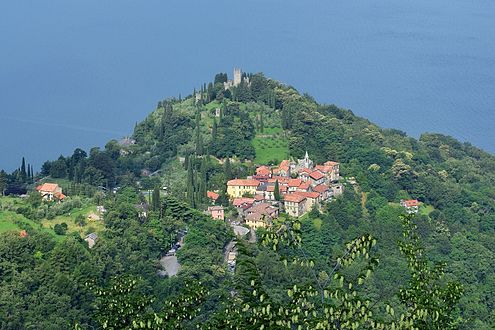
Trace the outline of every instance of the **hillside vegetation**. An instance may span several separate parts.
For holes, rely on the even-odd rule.
[[[45,163],[39,176],[68,181],[69,197],[85,196],[106,207],[99,241],[91,251],[78,234],[58,241],[44,229],[50,225],[35,214],[40,206],[34,204],[10,210],[44,227],[30,226],[25,240],[19,238],[19,225],[4,211],[0,211],[0,328],[23,328],[33,324],[35,328],[101,327],[106,324],[118,328],[148,325],[159,328],[261,329],[280,329],[289,327],[307,329],[375,328],[464,329],[494,329],[495,323],[495,157],[471,145],[440,134],[425,133],[417,140],[398,130],[382,128],[335,105],[325,105],[287,85],[259,74],[247,74],[239,85],[224,90],[227,74],[220,74],[187,97],[164,99],[135,129],[127,140],[108,142],[104,149],[76,150],[72,155]],[[258,243],[239,240],[239,266],[230,274],[223,260],[223,247],[234,237],[231,228],[222,223],[200,213],[210,204],[205,191],[219,191],[219,203],[227,206],[226,180],[253,174],[256,164],[275,164],[288,157],[302,158],[306,150],[318,164],[331,159],[340,163],[341,175],[349,179],[342,197],[298,220],[285,217],[271,229],[258,231]],[[186,229],[185,245],[177,255],[183,268],[177,277],[163,278],[157,275],[159,259]],[[19,170],[11,174],[0,172],[0,186],[6,193],[32,189],[35,179]],[[418,199],[424,204],[415,218],[401,221],[400,199]],[[107,297],[117,297],[122,304],[111,308]],[[144,217],[139,205],[149,204],[149,213]]]

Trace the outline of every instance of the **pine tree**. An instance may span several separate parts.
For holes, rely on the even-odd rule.
[[[227,180],[233,179],[232,178],[232,171],[231,167],[230,158],[227,158],[224,165],[224,172],[226,179]]]
[[[276,201],[280,201],[281,199],[279,185],[278,178],[275,182],[274,191],[274,197]]]

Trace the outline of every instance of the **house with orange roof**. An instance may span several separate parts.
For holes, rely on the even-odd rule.
[[[246,209],[252,206],[255,201],[255,198],[241,197],[239,198],[234,198],[232,202],[233,206],[237,208],[238,209]]]
[[[227,181],[227,194],[232,198],[236,198],[241,197],[247,194],[254,196],[257,188],[260,183],[258,180],[250,179],[235,179]]]
[[[213,202],[211,203],[215,203],[218,199],[221,196],[217,193],[212,191],[207,191],[207,198]]]
[[[298,178],[305,182],[309,180],[310,178],[310,173],[313,171],[307,168],[302,168],[298,170]]]
[[[274,201],[275,201],[275,185],[269,185],[266,187],[265,196],[265,200]],[[279,192],[281,196],[284,194],[288,193],[287,192],[288,187],[283,185],[279,185]]]
[[[311,182],[309,181],[305,181],[307,182],[302,182],[301,185],[300,185],[296,188],[296,192],[307,192],[311,190]]]
[[[256,175],[259,176],[267,177],[271,177],[271,169],[267,166],[263,166],[265,165],[258,167],[256,170]]]
[[[286,177],[290,177],[290,164],[289,160],[283,160],[277,168],[273,169],[273,174],[276,175]]]
[[[406,210],[408,214],[413,214],[417,213],[419,209],[420,203],[418,200],[414,199],[410,200],[402,200],[400,201],[400,205],[404,207]]]
[[[310,181],[311,181],[313,186],[315,186],[324,183],[326,177],[325,176],[323,173],[317,170],[315,170],[309,174]]]
[[[55,200],[60,201],[64,200],[66,196],[62,193],[62,189],[58,184],[54,183],[45,183],[41,185],[36,187],[36,189],[42,196],[43,200],[47,200],[50,201]]]
[[[284,203],[285,211],[288,215],[296,217],[300,217],[301,216],[307,212],[306,203],[307,200],[305,196],[300,195],[296,193],[291,193],[293,194],[288,194],[284,196]]]
[[[310,210],[314,205],[319,205],[319,204],[321,201],[321,196],[319,192],[318,192],[312,191],[314,192],[295,192],[294,194],[305,197],[306,199],[306,206],[305,204],[306,211]]]
[[[328,161],[323,164],[323,165],[331,170],[328,171],[327,178],[330,180],[328,181],[334,182],[338,181],[340,177],[340,164],[337,162],[332,161]]]
[[[326,201],[330,196],[330,188],[325,184],[321,184],[314,187],[313,186],[313,190],[319,193],[320,193],[321,199],[322,201]]]
[[[288,183],[288,192],[290,193],[296,191],[298,186],[299,187],[302,183],[302,180],[299,178],[295,178],[297,179],[290,179]]]

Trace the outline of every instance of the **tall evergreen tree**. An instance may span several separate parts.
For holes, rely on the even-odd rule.
[[[195,185],[194,179],[194,175],[193,168],[192,159],[193,158],[189,157],[188,167],[187,182],[187,199],[191,207],[195,207],[195,194],[194,183]]]
[[[274,197],[276,201],[280,201],[281,199],[279,184],[278,179],[275,181],[274,192]]]
[[[207,158],[203,157],[201,164],[200,171],[200,175],[198,187],[198,199],[197,199],[199,203],[203,203],[205,200],[207,196]]]
[[[5,192],[5,191],[7,188],[8,181],[7,180],[7,173],[3,170],[1,170],[0,173],[0,193],[3,197]]]
[[[200,129],[200,121],[201,115],[198,107],[196,114],[196,154],[198,155],[202,155],[203,153],[203,143],[201,134]]]
[[[26,168],[25,158],[23,156],[20,171],[20,177],[22,181],[22,182],[26,182],[27,177],[27,173]]]
[[[259,124],[259,129],[262,134],[264,131],[264,127],[263,114],[261,111],[260,115]]]
[[[160,208],[160,192],[159,187],[155,187],[152,194],[152,210],[154,211],[158,211]]]
[[[230,159],[228,156],[227,158],[224,165],[224,173],[227,181],[228,180],[232,179],[232,171]]]
[[[212,141],[213,143],[216,142],[217,136],[217,124],[216,119],[213,120],[212,133]]]

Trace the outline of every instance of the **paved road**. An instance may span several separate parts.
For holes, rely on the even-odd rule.
[[[236,235],[240,235],[242,237],[246,235],[250,231],[249,229],[242,226],[234,225],[232,225],[234,232]]]
[[[181,267],[178,261],[176,256],[165,256],[160,259],[160,263],[162,267],[170,277],[175,276],[176,276],[179,271]]]

